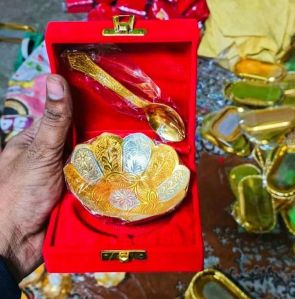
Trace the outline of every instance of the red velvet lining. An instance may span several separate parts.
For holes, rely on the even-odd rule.
[[[143,223],[125,224],[107,218],[94,216],[84,209],[71,193],[67,192],[61,202],[52,215],[44,247],[45,260],[49,271],[62,272],[73,271],[114,271],[114,269],[128,271],[196,271],[202,268],[202,242],[198,204],[198,199],[195,168],[195,94],[196,74],[196,36],[191,36],[191,40],[176,41],[162,42],[149,42],[147,38],[141,40],[137,37],[133,43],[120,42],[119,46],[122,50],[122,59],[127,58],[136,64],[155,81],[165,94],[172,98],[178,111],[185,121],[187,137],[183,142],[176,144],[170,144],[179,152],[182,162],[190,168],[192,172],[190,187],[187,197],[177,209],[169,214]],[[50,59],[53,71],[64,75],[69,82],[74,102],[75,143],[85,142],[103,132],[109,132],[124,136],[133,132],[142,132],[153,138],[159,140],[145,121],[122,114],[110,106],[106,99],[90,87],[84,84],[83,77],[77,73],[70,73],[63,68],[60,53],[67,48],[67,44],[55,44],[49,25],[47,44]],[[143,249],[148,251],[148,260],[144,262],[132,262],[121,265],[117,262],[104,262],[99,260],[100,250],[117,249]],[[89,255],[90,260],[77,261],[77,256]],[[63,258],[65,265],[57,262],[57,257],[63,256],[64,252],[68,253]],[[196,25],[193,21],[183,20],[183,25],[188,26]],[[177,249],[180,255],[196,252],[190,257],[177,257]],[[150,21],[150,27],[160,29],[153,23],[158,21]],[[91,255],[95,251],[97,255],[94,261]],[[70,23],[65,23],[71,32]],[[55,22],[52,28],[58,28]],[[197,35],[197,29],[192,30]],[[166,251],[165,257],[162,252]]]

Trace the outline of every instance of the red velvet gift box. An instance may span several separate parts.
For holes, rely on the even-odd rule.
[[[87,141],[103,132],[114,133],[123,137],[133,132],[141,132],[156,140],[159,140],[146,121],[121,113],[111,107],[101,94],[64,73],[61,64],[61,53],[71,45],[116,44],[122,49],[122,55],[135,63],[159,85],[163,92],[172,98],[186,125],[186,139],[179,143],[171,143],[178,153],[182,162],[191,170],[191,179],[187,196],[179,207],[167,215],[142,223],[124,224],[90,214],[70,192],[66,190],[62,199],[51,214],[43,250],[46,266],[49,272],[98,272],[105,271],[146,272],[181,271],[200,271],[203,266],[203,248],[199,209],[198,193],[195,162],[196,77],[197,71],[197,49],[199,38],[199,31],[195,20],[172,20],[166,21],[152,20],[148,21],[138,20],[135,24],[137,28],[145,28],[146,34],[142,35],[124,34],[102,35],[104,29],[113,27],[112,21],[88,22],[55,22],[49,23],[46,34],[46,44],[52,72],[64,75],[69,83],[73,99],[75,132],[69,146]]]
[[[69,13],[84,13],[88,12],[93,8],[95,4],[94,0],[67,0],[64,2],[65,10]]]

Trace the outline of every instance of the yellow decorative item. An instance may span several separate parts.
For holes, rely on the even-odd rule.
[[[39,283],[42,279],[42,278],[45,274],[46,271],[45,268],[44,264],[43,264],[37,268],[37,269],[22,280],[19,285],[21,289],[22,288],[25,288],[30,285]]]
[[[288,230],[291,235],[295,236],[295,206],[294,204],[290,206],[289,206],[286,208],[282,209],[280,213],[283,219],[284,223]]]
[[[103,286],[107,288],[115,287],[121,283],[124,279],[126,275],[126,273],[124,272],[110,272],[108,273],[95,273],[93,274],[96,281],[98,285]]]
[[[234,66],[234,71],[238,76],[243,78],[254,79],[272,82],[278,80],[284,76],[286,72],[285,71],[283,66],[279,64],[277,64],[269,63],[251,59],[242,59]]]
[[[205,33],[201,41],[198,53],[202,56],[216,58],[221,65],[229,69],[233,70],[233,66],[242,58],[249,58],[269,62],[276,62],[286,52],[290,45],[291,39],[295,32],[295,2],[292,0],[262,0],[258,1],[254,0],[243,1],[237,0],[229,0],[225,1],[215,0],[206,0],[210,11],[210,15],[205,24]]]
[[[219,147],[226,152],[235,154],[239,156],[248,156],[251,151],[251,147],[248,141],[242,133],[239,122],[240,122],[239,113],[238,108],[232,106],[228,106],[220,111],[211,113],[204,118],[202,126],[200,130],[202,137]]]
[[[238,201],[234,204],[233,209],[233,215],[237,222],[245,229],[249,232],[256,233],[263,233],[271,231],[274,227],[276,223],[276,219],[273,201],[269,193],[265,189],[263,185],[263,177],[260,175],[252,175],[244,177],[239,183],[238,186]]]
[[[231,189],[236,197],[237,199],[239,195],[238,186],[240,181],[245,177],[252,175],[257,175],[261,174],[261,172],[259,168],[252,164],[241,164],[231,169],[230,173],[229,174],[229,181]]]
[[[31,289],[39,289],[40,293],[46,298],[55,299],[67,299],[72,289],[72,282],[70,274],[50,274],[46,272],[45,265],[43,264],[33,272],[21,281],[20,286],[21,290],[26,288]],[[24,293],[22,295],[25,299],[28,296]]]
[[[295,147],[291,147],[284,145],[277,149],[274,155],[272,163],[268,171],[266,176],[267,190],[274,196],[278,198],[287,200],[291,200],[295,199]]]
[[[273,157],[274,151],[273,149],[264,149],[264,147],[259,145],[256,145],[252,153],[253,157],[256,162],[261,168],[262,169],[264,174],[266,173],[271,165]]]
[[[172,147],[162,144],[156,144],[144,134],[138,133],[128,135],[124,138],[108,133],[104,133],[86,144],[80,144],[75,148],[70,161],[64,168],[65,179],[70,190],[89,211],[94,214],[117,218],[131,222],[145,219],[167,213],[175,208],[184,198],[187,192],[190,176],[189,168],[179,164],[178,155]]]
[[[45,296],[45,298],[60,299],[65,299],[69,298],[70,291],[72,290],[72,283],[71,276],[68,274],[50,274],[48,273],[43,280],[41,284],[41,288],[43,293]]]
[[[253,108],[264,108],[273,106],[281,103],[282,99],[284,95],[283,91],[279,85],[272,84],[268,84],[264,82],[256,80],[243,80],[241,81],[231,82],[225,86],[224,93],[226,97],[238,105],[247,106]]]
[[[295,124],[295,110],[291,107],[285,106],[279,107],[266,109],[245,111],[240,114],[241,121],[240,124],[242,129],[248,138],[253,142],[257,144],[266,145],[279,144],[283,139],[285,134],[289,132],[294,128]]]
[[[217,270],[213,269],[207,269],[195,275],[190,284],[185,294],[185,299],[211,299],[216,298],[221,299],[251,299],[245,293],[228,278],[224,274]]]
[[[123,101],[134,107],[142,109],[150,126],[162,140],[172,142],[179,142],[185,139],[185,125],[180,115],[171,107],[165,104],[155,103],[149,101],[139,97],[129,90],[94,62],[87,53],[79,52],[67,53],[68,60],[72,69],[76,70],[83,73],[117,94],[121,96]]]

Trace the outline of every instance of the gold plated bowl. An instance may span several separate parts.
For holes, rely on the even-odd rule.
[[[190,176],[190,171],[186,166],[180,165],[177,153],[171,146],[155,143],[145,135],[140,133],[130,134],[124,138],[108,133],[104,133],[92,140],[87,144],[81,144],[76,146],[69,162],[64,169],[65,178],[70,190],[85,207],[93,214],[117,218],[130,222],[142,220],[164,214],[174,209],[184,198],[187,192]]]

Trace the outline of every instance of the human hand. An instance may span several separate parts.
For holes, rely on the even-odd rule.
[[[68,86],[64,79],[57,75],[50,75],[47,80],[47,97],[44,116],[30,128],[11,140],[0,155],[0,255],[4,257],[9,267],[17,280],[21,280],[42,262],[42,247],[47,221],[51,211],[61,196],[63,190],[64,182],[62,170],[63,166],[62,155],[67,133],[71,123],[72,111],[72,104]]]

